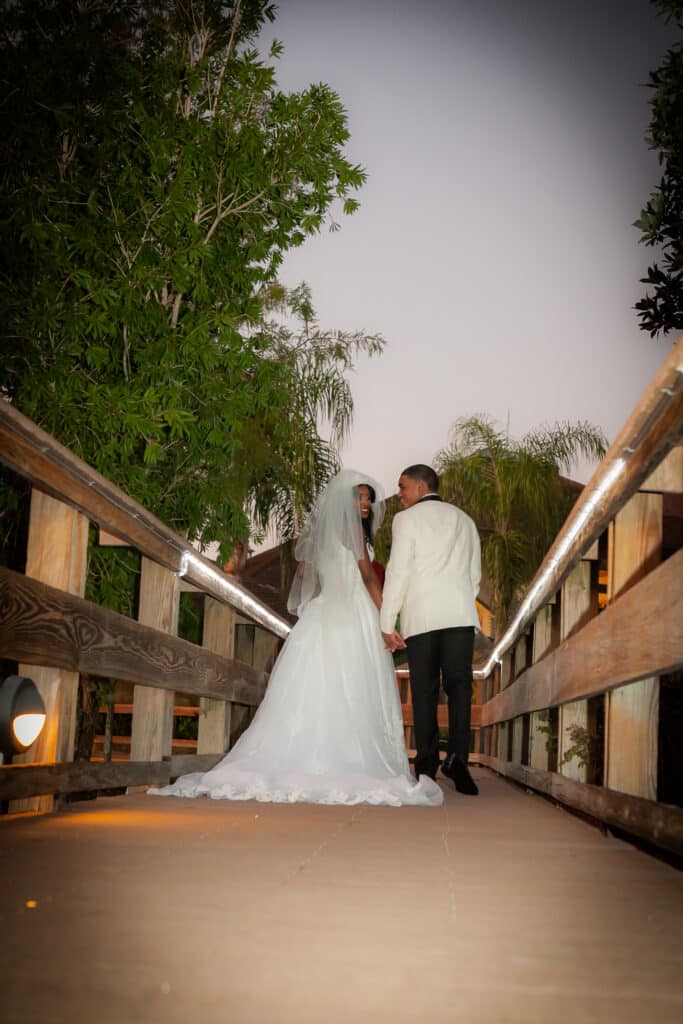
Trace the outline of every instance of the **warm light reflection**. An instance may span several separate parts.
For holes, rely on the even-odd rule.
[[[43,713],[24,713],[15,717],[12,723],[12,730],[18,742],[25,747],[30,747],[35,741],[39,735],[42,729],[47,716]]]
[[[77,829],[95,827],[100,830],[110,828],[139,830],[150,827],[175,831],[186,829],[195,835],[204,830],[217,827],[222,831],[237,828],[251,828],[259,817],[259,812],[254,813],[253,806],[248,802],[230,809],[225,806],[225,801],[215,801],[208,799],[200,801],[180,801],[167,798],[152,799],[141,793],[127,795],[124,801],[121,797],[99,798],[96,810],[79,809],[61,821],[60,828]],[[137,805],[131,806],[134,800]],[[139,805],[144,800],[144,806]]]

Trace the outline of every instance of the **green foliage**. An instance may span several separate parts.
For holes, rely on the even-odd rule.
[[[179,602],[178,629],[178,637],[198,645],[202,644],[204,601],[193,593],[189,592],[180,593]]]
[[[381,354],[385,343],[380,335],[361,332],[328,331],[321,328],[316,316],[309,287],[303,283],[291,291],[277,285],[262,289],[260,296],[264,311],[261,327],[264,345],[278,366],[289,365],[291,372],[286,436],[281,443],[282,460],[262,477],[260,488],[251,488],[249,509],[253,523],[263,529],[272,521],[281,537],[289,540],[300,530],[311,502],[311,497],[339,469],[338,448],[350,428],[353,412],[353,398],[346,374],[353,369],[355,359],[361,352],[371,356]],[[317,432],[320,422],[328,429],[329,441],[324,441]]]
[[[537,726],[537,731],[546,736],[545,747],[546,752],[553,757],[557,754],[558,744],[558,738],[556,730],[551,724]]]
[[[598,748],[598,737],[584,727],[574,722],[567,730],[571,743],[563,756],[562,763],[568,763],[577,757],[579,767],[588,767],[594,762],[596,752]]]
[[[385,517],[374,539],[374,548],[376,557],[385,567],[390,557],[393,518],[400,510],[400,502],[397,495],[388,496],[386,503]]]
[[[501,635],[519,590],[530,581],[563,522],[574,500],[563,487],[560,472],[568,470],[577,454],[597,460],[605,454],[606,442],[602,430],[588,423],[565,423],[530,431],[518,442],[484,416],[474,416],[454,423],[450,445],[436,455],[436,468],[440,474],[442,495],[457,504],[473,518],[481,532],[483,565],[490,587],[497,634]]]
[[[30,484],[4,466],[0,464],[0,565],[22,573],[25,568],[29,512],[30,506]]]
[[[96,604],[132,618],[136,616],[138,590],[140,571],[140,554],[132,549],[113,547],[99,547],[96,539],[97,529],[91,526],[88,550],[88,566],[85,597]]]
[[[290,94],[278,89],[272,64],[282,47],[275,45],[267,61],[254,49],[254,38],[275,9],[261,0],[163,2],[120,0],[101,5],[42,0],[36,3],[5,3],[0,34],[0,75],[3,81],[2,132],[7,144],[1,165],[3,242],[0,258],[4,331],[0,345],[0,391],[21,410],[172,527],[205,545],[218,540],[223,557],[250,532],[250,511],[261,528],[272,520],[286,533],[337,465],[337,445],[351,421],[352,401],[345,375],[358,351],[380,352],[381,337],[320,331],[305,287],[286,292],[274,283],[285,252],[322,228],[337,204],[350,214],[365,173],[344,156],[348,133],[345,111],[335,93],[323,83]],[[121,556],[101,553],[98,585],[103,588]],[[319,434],[320,415],[332,425],[329,442]]]
[[[199,720],[197,715],[182,715],[174,717],[173,737],[180,739],[191,739],[196,741],[198,737],[198,728]]]
[[[642,282],[652,288],[636,305],[642,330],[648,331],[651,336],[683,328],[683,46],[679,41],[666,53],[662,65],[650,75],[649,86],[654,91],[650,101],[652,112],[647,141],[650,148],[657,151],[663,173],[659,185],[651,194],[635,225],[642,233],[640,241],[648,246],[659,247],[661,259],[651,266]],[[667,22],[675,22],[679,31],[683,29],[683,4],[678,0],[652,0]]]

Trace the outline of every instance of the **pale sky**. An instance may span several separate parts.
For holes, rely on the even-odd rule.
[[[276,21],[263,40],[281,39],[286,51],[278,63],[278,84],[289,91],[322,80],[336,89],[350,116],[349,158],[365,167],[369,181],[359,194],[361,209],[332,234],[325,231],[288,256],[280,276],[286,285],[309,282],[322,326],[382,333],[389,344],[383,357],[360,363],[352,380],[356,409],[353,431],[343,453],[344,464],[377,477],[392,494],[400,470],[411,462],[431,462],[457,417],[487,412],[517,436],[545,421],[588,419],[602,426],[611,442],[669,349],[673,339],[652,340],[639,328],[634,307],[652,251],[639,244],[634,222],[659,176],[657,160],[643,142],[649,119],[647,78],[674,37],[646,0],[292,0],[282,0]],[[580,464],[571,475],[585,482],[593,469]]]

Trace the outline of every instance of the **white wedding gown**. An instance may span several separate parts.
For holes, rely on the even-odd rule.
[[[410,773],[404,742],[401,710],[391,656],[384,649],[376,608],[364,584],[353,551],[339,547],[327,573],[324,560],[317,565],[320,593],[309,600],[276,661],[264,698],[252,722],[231,751],[210,772],[185,775],[169,786],[148,791],[153,795],[188,797],[208,796],[217,799],[334,804],[412,805],[439,806],[444,797],[437,783],[423,775],[417,784]]]

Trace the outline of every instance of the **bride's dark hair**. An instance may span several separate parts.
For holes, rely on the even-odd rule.
[[[361,517],[361,522],[365,539],[371,545],[373,537],[372,531],[373,517],[373,510],[371,506],[367,518]],[[366,487],[369,493],[371,502],[373,505],[376,501],[376,493],[374,488],[369,483],[362,483],[357,486],[358,494],[360,487]]]

